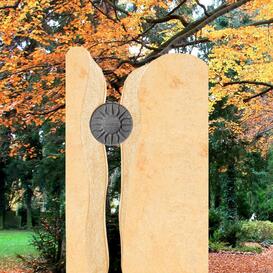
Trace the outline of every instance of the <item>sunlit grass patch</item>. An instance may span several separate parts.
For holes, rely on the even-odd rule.
[[[0,260],[9,259],[17,259],[17,255],[25,256],[34,255],[37,253],[35,249],[31,244],[31,240],[32,238],[33,232],[29,231],[6,230],[5,230],[4,231],[0,231]]]

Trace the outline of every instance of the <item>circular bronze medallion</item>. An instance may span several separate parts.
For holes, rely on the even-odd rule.
[[[90,126],[91,132],[95,139],[101,143],[109,146],[113,145],[117,145],[121,143],[128,138],[132,130],[133,123],[131,115],[127,109],[123,106],[117,103],[111,102],[107,102],[96,109],[93,113],[90,120]]]

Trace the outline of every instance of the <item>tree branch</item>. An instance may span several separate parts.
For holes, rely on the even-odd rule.
[[[253,81],[234,81],[236,82],[231,82],[225,83],[223,84],[224,88],[226,86],[240,84],[246,84],[259,86],[263,86],[268,87],[268,88],[256,94],[244,99],[243,101],[246,102],[248,102],[253,99],[264,95],[265,94],[273,90],[273,84],[265,82]]]
[[[171,14],[178,10],[179,8],[187,2],[187,0],[182,0],[178,5],[171,10],[168,14]]]
[[[273,130],[273,127],[270,127],[262,131],[257,133],[254,138],[254,141],[257,141],[259,139],[265,134],[272,130]]]
[[[264,95],[265,94],[271,91],[273,91],[273,88],[269,88],[259,93],[249,97],[243,100],[244,102],[248,102],[253,99]]]
[[[243,5],[252,0],[239,0],[234,3],[230,4],[225,3],[220,6],[209,13],[209,16],[204,16],[194,22],[189,24],[183,29],[168,40],[164,43],[156,50],[155,50],[151,53],[145,58],[134,64],[137,67],[141,66],[149,62],[166,53],[171,49],[172,49],[175,44],[179,44],[181,41],[185,41],[188,37],[192,36],[208,24],[212,22],[216,19],[225,14]]]
[[[265,82],[255,81],[243,80],[245,81],[237,81],[224,83],[223,86],[226,86],[238,84],[246,84],[255,85],[259,85],[271,88],[273,88],[273,84]]]
[[[137,39],[144,36],[145,35],[152,29],[156,26],[157,23],[152,23],[152,25],[150,26],[137,36],[136,39]],[[187,0],[184,0],[182,1],[174,8],[165,16],[168,16],[172,14],[179,9],[182,5],[186,3]],[[188,24],[185,20],[185,25],[189,25]],[[155,18],[154,20],[156,20]],[[148,19],[149,21],[149,18]]]
[[[200,0],[196,0],[197,5],[201,7],[203,9],[204,13],[207,17],[209,17],[209,13],[208,13],[206,8],[204,4],[203,6],[203,4],[198,1]]]
[[[272,19],[258,21],[256,22],[251,23],[248,25],[246,26],[256,26],[265,25],[269,25],[273,23],[273,18],[270,18]]]
[[[211,41],[207,38],[205,38],[198,40],[194,41],[186,42],[187,41],[173,45],[173,48],[186,47],[184,46],[194,45],[202,43],[206,43]],[[253,26],[268,25],[273,24],[273,18],[270,18],[272,19],[258,21],[242,27]]]
[[[109,15],[105,12],[99,7],[95,4],[94,4],[92,0],[90,0],[90,2],[94,9],[96,9],[98,11],[108,19],[114,22],[114,23],[118,23],[117,20],[116,20]]]
[[[105,0],[108,4],[114,8],[115,10],[125,14],[128,16],[130,15],[129,12],[128,12],[120,7],[114,2],[116,1],[113,2],[109,0]]]
[[[156,19],[151,18],[147,18],[146,21],[153,24],[153,28],[156,24],[160,23],[167,22],[171,20],[178,20],[185,26],[189,25],[188,24],[188,23],[182,15],[178,15],[174,14],[175,11],[179,9],[182,5],[186,3],[187,0],[183,0],[165,16],[161,18],[154,18]]]
[[[18,0],[14,5],[0,6],[0,10],[5,9],[16,9],[19,5],[21,1],[22,0]]]
[[[151,23],[156,24],[170,21],[171,20],[178,20],[185,26],[189,25],[188,24],[186,20],[185,20],[183,16],[179,15],[171,14],[173,15],[169,15],[161,18],[153,19],[149,18],[145,20],[149,23]]]
[[[26,114],[35,115],[46,115],[56,112],[61,109],[64,109],[65,108],[65,104],[60,104],[62,105],[59,105],[53,108],[42,112],[37,112],[39,111],[35,112],[29,112]]]
[[[183,42],[179,44],[174,45],[173,48],[178,48],[187,46],[199,44],[211,42],[210,41],[208,38],[203,38],[201,39],[196,40],[192,41],[189,41]]]

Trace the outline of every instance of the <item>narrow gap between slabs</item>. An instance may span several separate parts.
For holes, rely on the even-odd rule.
[[[121,180],[121,158],[120,145],[116,146],[105,146],[107,155],[108,165],[108,185],[106,203],[106,224],[108,244],[109,254],[109,273],[121,273],[121,246],[120,242],[119,219],[119,206],[120,202]]]

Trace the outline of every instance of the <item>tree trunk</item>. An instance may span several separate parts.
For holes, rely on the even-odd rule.
[[[30,187],[28,187],[26,191],[26,201],[27,217],[27,229],[32,229],[33,225],[32,224],[32,195],[33,193]]]
[[[61,255],[60,259],[62,263],[63,261],[65,265],[66,257],[66,241],[65,234],[62,239]],[[60,268],[60,273],[65,273],[65,266],[60,265],[62,266],[60,266],[61,270]]]
[[[5,211],[5,182],[4,173],[2,169],[2,164],[0,164],[0,230],[3,229],[4,229],[4,225]]]
[[[4,215],[1,211],[0,216],[0,230],[3,230],[4,228]]]
[[[231,165],[229,165],[227,173],[227,185],[226,199],[228,211],[229,216],[230,220],[237,220],[237,211],[236,192],[236,181],[235,168],[233,164]]]
[[[27,206],[27,229],[32,229],[32,217],[31,206]]]

